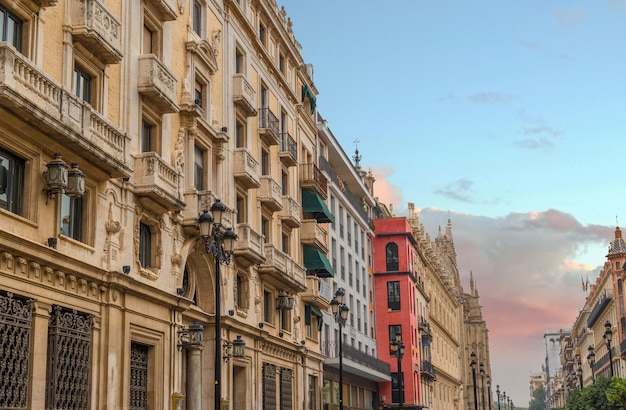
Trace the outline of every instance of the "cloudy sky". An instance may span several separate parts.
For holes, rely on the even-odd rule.
[[[571,326],[584,303],[581,276],[593,282],[605,260],[605,254],[617,222],[626,220],[626,204],[621,175],[626,133],[626,0],[538,0],[510,1],[342,0],[277,0],[286,9],[306,62],[314,65],[319,110],[347,152],[353,152],[356,138],[366,169],[372,169],[377,179],[376,195],[393,205],[397,215],[405,215],[407,202],[414,202],[427,231],[432,235],[451,218],[462,281],[468,290],[469,272],[473,271],[490,331],[493,380],[508,392],[516,405],[528,404],[529,372],[540,370],[545,354],[542,337],[545,330]]]

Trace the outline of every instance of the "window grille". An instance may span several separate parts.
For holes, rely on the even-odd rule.
[[[139,410],[148,409],[148,368],[149,346],[144,345],[137,343],[131,343],[130,374],[130,401],[129,410]]]

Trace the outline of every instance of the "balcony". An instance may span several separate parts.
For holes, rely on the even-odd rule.
[[[250,265],[256,265],[264,262],[265,260],[264,252],[263,248],[264,244],[264,236],[258,233],[247,223],[241,223],[237,225],[236,230],[238,237],[235,243],[234,250],[235,262]]]
[[[264,263],[260,264],[258,270],[264,280],[283,290],[298,293],[306,290],[306,272],[304,268],[293,261],[289,255],[279,250],[271,244],[265,244],[264,251],[266,259]]]
[[[179,111],[177,100],[177,80],[167,67],[153,54],[139,55],[139,69],[138,92],[145,97],[146,102],[153,105],[162,113],[174,113]]]
[[[71,150],[83,170],[90,173],[90,177],[101,180],[120,177],[129,177],[133,171],[126,160],[126,146],[127,136],[113,124],[87,104],[66,90],[7,43],[0,43],[0,67],[4,67],[0,74],[0,106],[14,113],[16,118],[24,122],[15,122],[14,126],[26,129],[31,126],[38,131],[24,133],[35,144],[56,150]]]
[[[391,381],[390,368],[389,364],[377,358],[355,348],[345,342],[342,343],[343,365],[344,373],[357,375],[363,377],[368,380],[379,382]],[[327,341],[321,345],[322,352],[327,358],[323,365],[339,369],[339,344],[335,341]]]
[[[313,219],[302,220],[302,225],[300,230],[301,240],[302,244],[310,245],[316,248],[324,254],[328,254],[328,234],[326,230]]]
[[[432,339],[432,334],[429,322],[427,321],[425,317],[420,315],[418,319],[418,328],[423,339]]]
[[[300,164],[300,184],[301,188],[311,188],[320,195],[323,199],[327,199],[327,191],[328,181],[319,168],[313,163],[306,164]]]
[[[152,3],[160,14],[161,19],[165,21],[172,21],[176,19],[178,15],[176,10],[177,10],[174,0],[152,0],[151,4]]]
[[[264,142],[270,146],[275,145],[279,145],[280,143],[279,121],[269,108],[261,108],[259,111],[259,128],[258,126],[259,135]]]
[[[301,226],[301,221],[300,217],[301,213],[301,206],[295,199],[290,196],[282,196],[282,210],[280,214],[280,218],[283,224],[291,228],[296,228]]]
[[[71,22],[71,32],[74,39],[82,44],[96,56],[102,60],[105,64],[116,64],[120,62],[123,56],[121,49],[121,24],[117,18],[99,1],[95,0],[71,0],[70,10]]]
[[[261,185],[259,178],[259,163],[252,155],[247,148],[235,148],[233,155],[233,171],[235,179],[246,189],[259,188]]]
[[[297,165],[297,142],[293,139],[289,133],[282,133],[281,137],[281,141],[279,153],[280,160],[288,167]]]
[[[179,195],[179,175],[175,169],[167,163],[155,152],[145,152],[135,156],[135,171],[133,180],[136,194],[140,197],[150,199],[157,207],[161,211],[174,211],[183,209],[185,204]]]
[[[275,211],[279,211],[283,208],[282,201],[282,189],[280,185],[272,177],[268,175],[260,176],[260,182],[261,184],[258,196],[260,201],[265,207],[273,212]]]
[[[422,362],[421,360],[420,373],[422,378],[428,380],[432,381],[436,380],[436,373],[435,366],[429,361],[423,360]]]
[[[324,280],[320,280],[319,278],[310,276],[306,278],[307,286],[306,292],[302,293],[301,296],[302,301],[310,304],[322,310],[327,310],[330,306],[330,302],[333,298],[331,286]]]
[[[256,92],[243,74],[235,74],[233,77],[233,98],[235,105],[239,107],[244,114],[248,117],[252,117],[257,115],[256,104]]]

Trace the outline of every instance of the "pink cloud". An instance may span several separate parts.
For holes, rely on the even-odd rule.
[[[538,212],[514,213],[498,218],[452,213],[429,208],[419,210],[420,220],[431,235],[436,234],[438,226],[443,226],[451,219],[453,236],[462,283],[468,283],[470,270],[477,284],[484,317],[490,330],[490,349],[494,384],[509,389],[516,405],[524,406],[529,401],[528,384],[528,372],[540,370],[545,358],[543,335],[546,330],[571,327],[585,301],[586,294],[582,290],[581,277],[588,277],[593,282],[605,260],[606,245],[613,237],[614,227],[584,226],[570,215],[554,209]]]

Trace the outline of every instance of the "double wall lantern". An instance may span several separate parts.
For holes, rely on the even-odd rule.
[[[54,153],[54,159],[47,164],[47,171],[44,171],[44,176],[46,180],[46,187],[44,191],[47,195],[47,199],[55,198],[57,194],[64,194],[72,198],[83,197],[85,190],[85,174],[78,168],[78,164],[72,163],[70,167],[63,160],[60,153]]]

